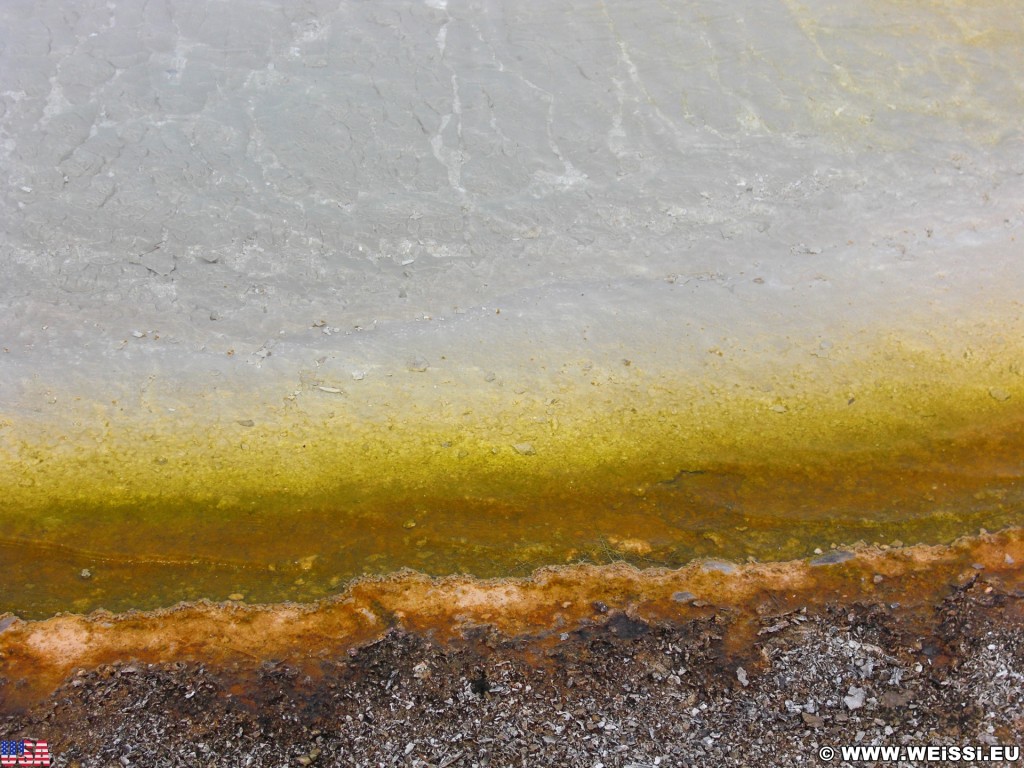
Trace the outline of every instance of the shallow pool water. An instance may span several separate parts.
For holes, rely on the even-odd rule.
[[[307,600],[337,591],[354,578],[410,568],[430,574],[525,575],[542,566],[583,562],[678,566],[696,558],[781,560],[858,542],[934,542],[1019,523],[1024,387],[1021,241],[1024,230],[1024,17],[1012,0],[971,3],[696,2],[374,2],[43,2],[0,6],[0,310],[0,609],[26,614],[153,607],[191,599]]]

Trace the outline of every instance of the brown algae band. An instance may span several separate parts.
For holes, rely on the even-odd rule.
[[[553,660],[546,656],[572,633],[619,620],[628,629],[631,621],[680,626],[704,618],[729,628],[722,650],[726,656],[751,655],[760,637],[804,620],[805,613],[842,607],[843,618],[855,603],[886,604],[893,620],[912,638],[932,635],[925,627],[938,621],[934,603],[984,577],[979,591],[1021,594],[1024,533],[1019,529],[960,539],[948,546],[864,547],[835,551],[808,561],[759,563],[729,567],[709,560],[678,569],[636,569],[623,564],[542,569],[529,578],[482,581],[465,577],[428,578],[416,573],[358,581],[336,596],[306,605],[257,605],[201,602],[147,612],[59,616],[33,622],[0,615],[0,676],[15,683],[0,688],[0,712],[11,712],[46,698],[75,671],[130,660],[130,675],[145,665],[199,663],[226,674],[233,695],[260,697],[269,685],[277,696],[280,681],[265,674],[282,664],[294,667],[310,683],[330,674],[334,664],[348,662],[357,648],[380,639],[392,630],[416,634],[450,650],[490,629],[515,642],[502,643],[543,666]],[[991,618],[1019,623],[1021,602],[1002,599]],[[728,666],[734,678],[736,661]]]
[[[200,598],[306,602],[337,591],[354,578],[411,569],[431,575],[524,576],[543,566],[625,560],[637,566],[680,566],[696,558],[771,561],[807,557],[815,550],[857,542],[943,543],[965,534],[1020,524],[1024,507],[1021,458],[1024,454],[1024,355],[1009,342],[940,354],[888,339],[869,354],[835,353],[822,365],[766,370],[756,385],[729,381],[727,364],[694,377],[621,359],[612,364],[567,363],[528,383],[438,367],[348,387],[320,378],[281,388],[282,397],[177,398],[175,408],[129,408],[123,400],[66,396],[68,416],[50,421],[11,410],[2,416],[3,461],[0,539],[5,578],[0,610],[38,618],[64,611],[148,609]]]

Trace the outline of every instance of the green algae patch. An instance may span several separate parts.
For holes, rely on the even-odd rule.
[[[545,565],[626,561],[641,566],[680,566],[696,558],[776,560],[808,556],[814,549],[855,542],[936,543],[970,532],[1019,524],[1024,503],[1020,459],[1024,452],[1024,379],[1011,346],[949,357],[891,340],[869,356],[839,358],[823,366],[767,369],[754,386],[730,378],[727,365],[695,377],[629,365],[568,367],[528,387],[474,388],[449,373],[443,381],[418,376],[344,394],[313,385],[256,409],[253,419],[203,401],[157,416],[92,405],[94,418],[56,426],[5,419],[0,543],[7,579],[0,609],[37,617],[63,610],[151,608],[184,600],[238,596],[250,601],[311,600],[336,591],[353,578],[411,569],[434,575],[464,573],[482,577],[525,575]]]

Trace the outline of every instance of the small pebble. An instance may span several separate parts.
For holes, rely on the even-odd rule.
[[[89,579],[93,576],[89,568],[83,568],[80,573],[80,577],[83,579]]]
[[[843,701],[850,710],[860,709],[864,704],[866,695],[865,689],[854,686],[851,686],[848,691],[848,695],[843,698]]]
[[[1010,399],[1010,393],[1003,389],[998,387],[989,388],[989,393],[992,398],[1000,402],[1004,402]]]
[[[851,552],[840,550],[835,550],[812,560],[810,564],[813,566],[819,566],[836,564],[841,563],[854,558],[856,556]]]
[[[730,563],[724,562],[723,561],[709,560],[702,563],[702,569],[706,571],[715,571],[727,574],[732,574],[735,570],[735,566]]]
[[[803,721],[806,725],[816,728],[824,726],[824,719],[817,715],[804,712],[800,714]]]

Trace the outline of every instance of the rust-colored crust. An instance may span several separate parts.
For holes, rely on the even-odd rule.
[[[615,609],[652,622],[679,622],[713,612],[729,611],[736,620],[727,642],[737,652],[750,641],[761,617],[805,606],[845,604],[864,599],[900,603],[906,611],[925,610],[952,585],[982,571],[1011,592],[1024,586],[1024,528],[960,539],[951,546],[861,547],[845,552],[829,552],[820,559],[836,562],[795,561],[736,565],[704,561],[676,570],[639,570],[625,564],[541,569],[528,579],[478,580],[462,576],[434,580],[412,571],[354,583],[341,595],[312,604],[254,605],[200,602],[145,613],[62,615],[39,621],[26,621],[10,616],[0,619],[0,675],[7,682],[0,691],[2,711],[24,707],[44,699],[75,670],[118,661],[161,662],[196,661],[242,675],[269,660],[287,662],[315,675],[322,662],[376,639],[396,626],[443,643],[456,641],[472,628],[487,624],[507,636],[529,637],[540,646]]]

